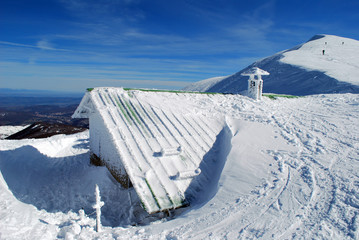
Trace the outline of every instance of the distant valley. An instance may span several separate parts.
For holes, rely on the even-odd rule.
[[[72,125],[82,127],[88,127],[88,119],[72,119],[71,116],[83,97],[81,93],[67,93],[47,91],[29,90],[0,89],[0,126],[9,125],[24,125],[31,124],[35,122],[39,122],[58,123]]]

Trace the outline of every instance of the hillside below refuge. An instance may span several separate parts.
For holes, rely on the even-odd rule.
[[[316,94],[331,93],[359,93],[359,41],[347,38],[329,35],[316,35],[307,42],[258,61],[252,64],[239,72],[218,81],[211,81],[205,80],[192,84],[185,88],[188,92],[193,90],[207,92],[237,93],[246,94],[247,86],[247,78],[240,75],[244,72],[254,67],[258,67],[270,73],[270,75],[263,77],[263,93],[270,93],[298,95],[300,96]]]

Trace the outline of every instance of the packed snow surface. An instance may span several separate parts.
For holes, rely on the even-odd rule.
[[[122,189],[113,179],[105,167],[97,167],[89,165],[88,131],[72,135],[58,135],[46,139],[16,140],[0,140],[0,239],[53,239],[57,238],[76,239],[238,239],[359,239],[359,95],[353,94],[318,95],[291,99],[281,98],[274,100],[266,98],[259,102],[239,95],[227,95],[179,94],[184,100],[203,110],[202,114],[207,112],[224,116],[229,130],[222,141],[228,149],[228,155],[217,150],[212,154],[224,164],[222,171],[213,173],[213,180],[204,193],[204,199],[197,199],[177,217],[145,222],[137,226],[133,225],[127,190]],[[95,220],[92,207],[95,201],[94,193],[96,184],[100,187],[101,199],[105,204],[102,209],[102,231],[98,233],[94,230]],[[165,104],[177,104],[167,95]],[[78,213],[83,207],[85,216]],[[157,93],[160,99],[163,93]]]

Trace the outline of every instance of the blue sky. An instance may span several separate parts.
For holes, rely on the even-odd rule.
[[[291,0],[254,1],[228,0],[219,1],[187,0],[172,1],[158,0],[149,1],[141,0],[0,0],[0,88],[31,89],[71,91],[84,91],[87,87],[107,86],[145,88],[179,89],[193,82],[212,77],[229,75],[235,73],[255,61],[304,42],[316,34],[329,34],[359,39],[359,1],[339,0]]]

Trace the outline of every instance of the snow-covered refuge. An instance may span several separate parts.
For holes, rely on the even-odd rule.
[[[212,116],[208,119],[199,109],[193,108],[182,102],[166,101],[157,98],[156,92],[147,92],[136,90],[125,90],[121,88],[97,88],[88,90],[72,117],[77,118],[89,118],[90,128],[90,143],[91,159],[96,161],[106,166],[112,174],[125,188],[133,186],[137,193],[145,210],[149,213],[153,213],[188,205],[188,197],[198,184],[196,177],[201,174],[200,166],[205,155],[212,148],[217,136],[223,128],[224,122],[220,117]],[[172,97],[177,93],[167,93]]]
[[[245,76],[249,76],[248,83],[248,96],[256,100],[260,100],[262,99],[263,81],[261,77],[263,75],[269,75],[269,73],[257,67],[254,67],[244,72],[240,75]]]

